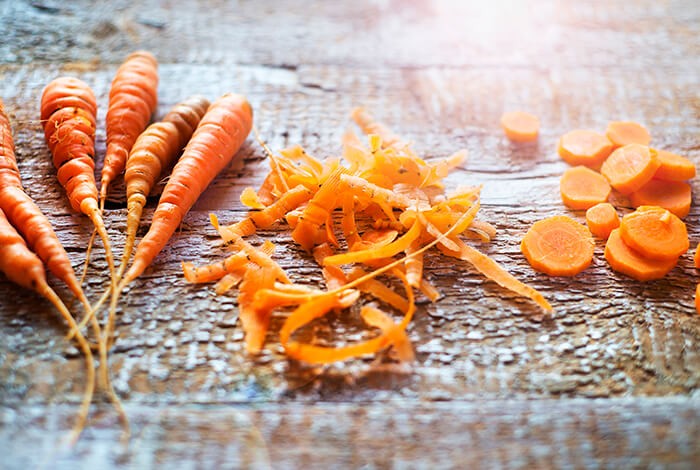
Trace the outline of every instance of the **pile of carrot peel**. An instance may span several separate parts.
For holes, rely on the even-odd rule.
[[[517,294],[529,298],[546,311],[552,308],[539,292],[517,280],[494,261],[469,244],[468,239],[488,243],[497,232],[493,226],[477,218],[480,202],[480,187],[461,187],[450,193],[445,192],[443,179],[466,159],[466,150],[436,161],[425,161],[412,150],[411,146],[361,108],[356,108],[351,116],[368,137],[368,145],[352,132],[344,134],[342,156],[320,160],[311,156],[300,145],[285,149],[275,154],[260,140],[269,157],[270,171],[259,189],[247,188],[241,195],[241,202],[252,210],[245,219],[223,226],[212,213],[212,223],[233,253],[222,261],[201,268],[183,261],[184,278],[193,283],[215,283],[216,294],[223,294],[238,285],[239,316],[244,333],[247,352],[254,354],[263,349],[272,315],[281,315],[286,318],[279,332],[280,343],[290,358],[314,364],[324,364],[388,350],[397,361],[410,361],[414,354],[405,330],[416,312],[415,290],[434,302],[441,296],[423,273],[423,260],[426,252],[434,247],[445,255],[465,261],[489,278]],[[346,346],[332,347],[295,340],[295,332],[330,312],[348,308],[361,302],[360,315],[366,326],[380,330],[370,339]],[[278,223],[286,224],[291,231],[291,238],[314,259],[322,273],[324,286],[312,286],[292,280],[274,258],[274,246],[269,240],[256,247],[247,238]],[[397,282],[403,287],[401,293],[390,286]]]

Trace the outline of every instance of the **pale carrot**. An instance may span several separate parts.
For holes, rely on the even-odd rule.
[[[564,204],[568,207],[575,210],[582,210],[587,209],[597,204],[607,201],[611,191],[610,183],[599,173],[585,166],[578,166],[566,170],[560,180],[560,193]]]
[[[637,144],[645,146],[648,146],[651,140],[651,137],[647,129],[639,123],[630,121],[615,121],[609,123],[606,130],[606,136],[615,147],[619,147],[631,144]]]
[[[639,189],[629,195],[630,201],[634,207],[645,206],[658,206],[668,210],[682,219],[688,215],[692,201],[691,192],[691,187],[688,183],[681,181],[666,181],[654,178]]]
[[[591,130],[574,130],[565,134],[559,139],[558,146],[558,153],[563,160],[574,166],[583,165],[594,169],[598,169],[605,159],[609,156],[613,149],[613,146],[606,136]]]
[[[688,250],[689,244],[686,226],[679,218],[667,210],[657,206],[640,206],[635,212],[625,215],[622,219],[620,227],[620,235],[624,243],[641,255],[650,259],[663,260],[675,260]]]
[[[658,159],[661,164],[654,175],[656,179],[671,181],[686,181],[695,177],[696,173],[696,167],[694,163],[688,159],[679,155],[663,150],[656,150]]]
[[[540,126],[539,119],[534,115],[526,112],[518,111],[507,112],[502,115],[500,120],[501,126],[507,138],[514,142],[531,142],[537,140]]]
[[[657,260],[648,258],[637,252],[631,248],[625,243],[620,235],[620,229],[615,229],[610,234],[607,241],[604,254],[612,269],[640,281],[647,281],[659,279],[665,276],[676,265],[677,259],[663,260]]]
[[[620,226],[620,221],[614,206],[609,203],[605,202],[597,204],[586,211],[586,221],[589,228],[593,235],[602,239],[607,239],[612,231]]]
[[[601,167],[601,172],[608,180],[613,188],[617,189],[621,194],[629,194],[639,189],[651,180],[656,172],[660,165],[658,160],[656,151],[640,144],[629,144],[615,150],[606,160]]]
[[[537,270],[552,276],[573,276],[581,272],[591,264],[593,257],[594,243],[591,233],[587,227],[566,216],[553,216],[534,223],[522,239],[521,250],[532,267]]]

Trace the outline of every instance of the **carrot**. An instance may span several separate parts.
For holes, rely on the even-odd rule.
[[[692,201],[691,192],[691,188],[689,184],[681,181],[665,181],[654,178],[639,189],[629,195],[630,201],[634,207],[645,206],[658,206],[668,210],[680,218],[683,218],[688,215]]]
[[[700,269],[700,242],[696,248],[696,250],[694,256],[694,267]]]
[[[615,121],[608,124],[606,131],[606,136],[615,147],[619,147],[631,144],[637,144],[645,146],[648,146],[651,140],[650,135],[646,128],[637,122],[625,121]]]
[[[162,121],[151,125],[137,138],[129,154],[126,164],[125,178],[127,197],[127,230],[125,246],[118,277],[122,276],[130,259],[143,209],[146,203],[147,197],[159,176],[170,166],[189,140],[209,105],[209,101],[205,98],[200,96],[194,96],[174,106]]]
[[[663,260],[675,260],[689,249],[689,241],[686,226],[679,218],[667,210],[657,206],[640,206],[635,212],[625,215],[622,219],[620,227],[620,235],[624,243],[641,255],[650,259]]]
[[[620,226],[620,221],[615,208],[609,203],[605,202],[597,204],[586,211],[586,222],[592,234],[601,239],[607,239],[612,231]]]
[[[612,269],[640,281],[647,281],[659,279],[665,276],[676,265],[677,259],[663,260],[657,260],[648,258],[637,252],[628,246],[623,240],[620,234],[620,229],[616,229],[611,232],[606,244],[604,253],[605,257]]]
[[[559,139],[558,146],[558,153],[563,160],[574,166],[583,165],[594,169],[598,169],[605,159],[609,156],[613,149],[613,146],[606,136],[591,130],[574,130],[565,134]]]
[[[203,117],[173,171],[164,189],[152,219],[152,225],[138,246],[131,266],[121,282],[122,287],[140,276],[166,244],[196,200],[220,171],[227,165],[244,142],[252,127],[252,108],[243,96],[235,94],[226,94],[213,103]]]
[[[124,170],[128,155],[135,141],[147,126],[157,106],[157,89],[158,83],[157,62],[154,56],[145,51],[136,51],[129,55],[117,71],[110,88],[109,103],[106,119],[107,149],[101,175],[100,199],[103,208],[109,186],[116,176]]]
[[[655,151],[643,145],[637,144],[629,144],[615,150],[606,160],[601,167],[601,172],[608,180],[613,187],[623,194],[629,194],[639,189],[651,180],[660,165]]]
[[[523,238],[521,244],[521,250],[532,267],[537,270],[552,276],[573,276],[581,272],[591,264],[593,257],[594,244],[591,233],[588,228],[566,216],[554,216],[536,222],[532,225]]]
[[[540,125],[539,120],[535,115],[526,112],[518,111],[504,113],[501,117],[500,122],[503,129],[508,139],[514,142],[531,142],[537,140]]]
[[[24,240],[6,218],[4,212],[0,209],[0,269],[7,277],[11,281],[25,288],[35,291],[54,305],[70,328],[76,328],[77,324],[73,316],[47,282],[43,265],[40,259],[28,249]],[[95,375],[92,352],[88,343],[79,330],[74,337],[84,354],[86,362],[86,375],[87,379],[82,402],[71,436],[70,442],[75,444],[85,426],[94,390],[95,380]]]
[[[662,150],[656,150],[658,159],[661,164],[654,175],[654,178],[670,181],[685,181],[694,178],[696,174],[696,168],[694,163],[686,158],[670,152]]]
[[[392,131],[382,124],[376,121],[373,116],[363,108],[358,107],[351,110],[351,118],[355,121],[365,134],[369,135],[374,134],[379,136],[382,142],[381,146],[385,148],[394,146],[401,143],[401,138],[392,132]]]
[[[700,284],[697,284],[696,286],[695,297],[695,304],[696,312],[700,313]]]
[[[566,206],[572,209],[577,210],[587,209],[599,203],[605,202],[608,198],[611,191],[610,183],[599,173],[584,166],[578,166],[566,170],[560,180],[560,191],[563,202]]]

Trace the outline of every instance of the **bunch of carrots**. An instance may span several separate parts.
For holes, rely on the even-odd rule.
[[[234,252],[218,263],[199,267],[183,262],[184,278],[193,283],[216,283],[215,291],[220,295],[238,285],[239,314],[248,352],[257,353],[263,348],[272,315],[282,315],[285,320],[279,332],[279,340],[288,356],[307,363],[322,364],[389,350],[398,361],[411,361],[414,353],[405,331],[415,312],[416,290],[434,302],[441,295],[423,274],[424,255],[431,248],[468,263],[488,278],[519,295],[529,298],[546,311],[552,308],[539,292],[517,280],[494,261],[473,247],[467,240],[489,242],[496,234],[494,226],[477,218],[480,205],[480,187],[461,187],[446,194],[443,179],[467,157],[465,150],[441,160],[426,161],[419,157],[406,142],[361,108],[356,108],[351,116],[368,137],[368,145],[350,131],[344,135],[342,156],[318,160],[297,145],[275,154],[260,140],[269,157],[270,171],[259,189],[248,188],[241,194],[241,202],[251,209],[247,217],[224,227],[213,214],[212,222],[222,238]],[[273,258],[275,247],[268,241],[257,247],[245,239],[258,231],[278,223],[287,224],[293,240],[316,260],[326,285],[311,286],[293,281]],[[295,338],[295,334],[311,322],[330,312],[348,308],[362,302],[359,314],[368,327],[380,331],[369,340],[340,347],[323,346]],[[403,286],[403,295],[390,287],[393,281]],[[333,219],[337,210],[341,221]]]
[[[651,137],[646,128],[636,122],[621,121],[609,123],[605,135],[591,130],[574,130],[563,135],[558,142],[558,152],[561,158],[574,167],[565,171],[560,180],[560,192],[564,205],[573,210],[585,210],[587,227],[566,216],[557,216],[538,221],[528,231],[521,242],[521,250],[534,269],[553,276],[574,276],[591,265],[595,245],[593,236],[606,241],[604,255],[612,269],[640,281],[648,281],[662,278],[676,265],[678,260],[689,248],[687,229],[682,219],[689,213],[691,202],[691,189],[687,181],[695,177],[696,167],[691,161],[679,155],[650,147]],[[619,206],[637,208],[620,219],[614,206],[610,201],[617,201]],[[700,284],[696,289],[696,307],[700,313]],[[695,265],[700,268],[700,247],[696,252]]]
[[[165,245],[195,201],[213,179],[232,159],[252,129],[252,108],[242,95],[226,94],[212,104],[202,97],[192,97],[175,106],[162,120],[147,127],[157,106],[157,61],[149,52],[139,51],[130,55],[118,70],[112,84],[106,121],[107,145],[99,193],[94,174],[97,103],[93,91],[83,81],[70,77],[56,78],[44,89],[41,99],[41,121],[59,181],[64,188],[71,207],[89,217],[103,243],[110,274],[110,285],[95,306],[90,304],[66,253],[48,220],[23,190],[15,155],[10,123],[0,100],[0,269],[15,283],[34,290],[51,302],[71,328],[67,336],[76,340],[86,357],[87,382],[83,400],[70,440],[75,443],[85,425],[96,382],[92,349],[99,351],[99,384],[112,400],[118,411],[128,438],[128,421],[109,380],[108,363],[118,299],[125,286],[140,276]],[[118,272],[103,218],[104,203],[110,184],[121,172],[125,172],[128,211],[125,249]],[[154,214],[150,229],[137,247],[129,268],[137,230],[146,199],[156,181],[172,169]],[[83,306],[84,314],[80,323],[47,283],[44,266],[66,284]],[[97,311],[110,299],[108,316],[102,324],[98,321]],[[89,323],[94,337],[92,345],[82,330]]]

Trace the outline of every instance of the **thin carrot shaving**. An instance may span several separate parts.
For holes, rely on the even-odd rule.
[[[204,282],[218,281],[215,290],[221,294],[239,285],[239,315],[244,330],[247,351],[257,354],[263,346],[272,315],[289,311],[279,332],[279,340],[289,357],[309,363],[323,364],[375,353],[390,347],[399,361],[411,361],[414,356],[406,331],[416,311],[414,288],[434,303],[440,298],[440,292],[425,278],[424,265],[428,250],[436,247],[444,253],[468,262],[488,278],[517,294],[528,298],[545,310],[551,310],[551,306],[539,292],[517,280],[494,261],[462,241],[463,236],[489,243],[496,235],[496,229],[486,221],[478,220],[481,186],[459,188],[451,193],[445,194],[443,179],[466,160],[467,151],[460,151],[444,159],[426,161],[417,156],[408,144],[360,109],[353,116],[368,135],[368,144],[349,131],[342,138],[342,156],[318,160],[298,145],[274,153],[257,137],[270,159],[270,171],[257,191],[246,189],[241,200],[253,210],[243,220],[221,227],[216,216],[211,216],[212,224],[234,253],[221,262],[198,268],[183,262],[186,279]],[[243,239],[283,219],[292,230],[291,237],[303,249],[312,254],[322,273],[324,287],[293,282],[271,256]],[[385,305],[387,312],[367,305],[350,312],[360,316],[369,328],[379,328],[379,335],[358,343],[339,347],[303,343],[294,337],[296,332],[332,312],[350,307],[368,297],[376,299]],[[399,279],[407,294],[398,293],[383,279],[376,279],[382,274]],[[389,309],[403,313],[403,318],[397,323],[392,318]],[[371,267],[371,272],[364,271],[359,264]],[[350,265],[347,275],[340,265]],[[334,219],[335,211],[341,211],[340,219]]]

